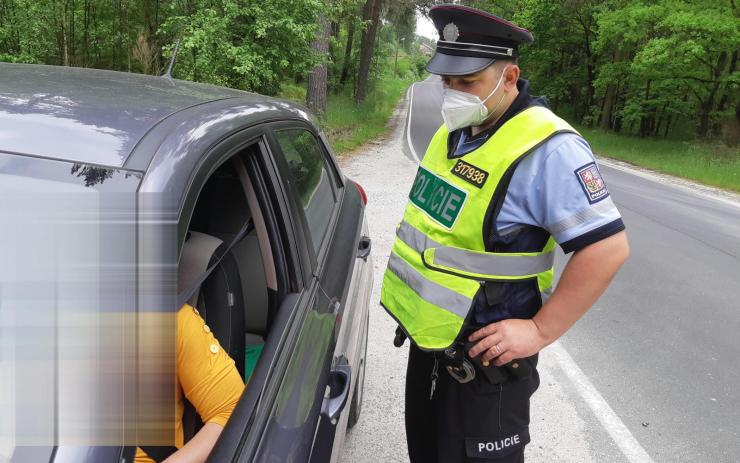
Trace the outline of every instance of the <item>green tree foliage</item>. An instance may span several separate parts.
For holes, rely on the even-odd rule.
[[[253,90],[261,93],[274,94],[285,77],[305,73],[315,64],[316,58],[309,50],[316,30],[316,14],[323,11],[324,3],[319,0],[254,0],[246,2],[235,0],[191,0],[184,5],[175,2],[170,7],[170,14],[159,31],[167,37],[183,36],[183,50],[175,75],[182,78]]]
[[[412,72],[421,76],[425,62],[414,33],[416,12],[424,13],[443,0],[377,0],[379,19],[372,15],[376,0],[0,0],[0,61],[91,67],[157,74],[165,70],[177,38],[183,38],[174,77],[218,84],[276,95],[284,85],[304,85],[311,70],[326,67],[326,87],[330,93],[371,93],[380,79],[406,72],[386,73],[397,67],[395,57],[399,51],[414,64]],[[740,45],[740,10],[735,0],[462,0],[464,4],[481,8],[506,18],[534,32],[535,43],[522,47],[520,64],[535,93],[545,94],[556,111],[584,125],[645,136],[719,137],[736,144],[740,139],[740,71],[737,64]],[[328,49],[316,46],[319,17],[329,21]]]
[[[740,45],[740,12],[734,0],[471,0],[463,3],[482,8],[509,19],[533,32],[535,43],[522,48],[521,66],[536,92],[547,95],[554,109],[583,124],[644,136],[697,134],[701,136],[721,136],[730,143],[737,143],[740,130],[740,76],[737,64]]]
[[[360,42],[372,24],[371,17],[363,18],[363,8],[368,0],[0,0],[0,61],[78,66],[157,74],[162,74],[166,68],[177,40],[182,40],[173,77],[228,86],[272,95],[277,94],[284,83],[304,83],[312,69],[327,67],[328,88],[338,93],[347,87],[353,92],[360,78]],[[366,51],[366,85],[371,85],[379,75],[378,64],[387,65],[388,56],[378,57],[377,52],[389,53],[387,45],[397,43],[397,37],[405,37],[408,45],[413,41],[415,1],[409,0],[394,2],[377,0],[379,6],[386,6],[376,20],[375,28],[380,30],[368,44]],[[330,24],[328,47],[317,45],[317,24]],[[388,35],[385,31],[391,27],[396,33]]]

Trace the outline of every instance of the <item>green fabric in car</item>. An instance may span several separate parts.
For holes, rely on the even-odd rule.
[[[255,368],[264,347],[264,343],[248,346],[245,349],[245,362],[244,377],[245,383],[248,381]]]

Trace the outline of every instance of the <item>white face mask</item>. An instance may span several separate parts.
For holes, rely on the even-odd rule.
[[[468,93],[444,87],[443,94],[442,115],[449,132],[465,127],[472,126],[480,126],[498,108],[503,100],[505,93],[496,105],[490,112],[484,103],[498,90],[508,67],[503,71],[497,84],[491,93],[482,101],[478,96]]]

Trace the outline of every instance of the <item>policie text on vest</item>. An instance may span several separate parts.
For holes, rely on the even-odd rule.
[[[420,167],[412,188],[409,198],[414,204],[426,213],[434,220],[441,224],[446,228],[451,229],[460,213],[467,197],[467,192],[451,184],[422,167]]]

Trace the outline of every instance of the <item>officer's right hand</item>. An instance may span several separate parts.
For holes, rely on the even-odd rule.
[[[483,362],[494,360],[494,365],[501,366],[513,360],[529,357],[537,353],[548,344],[546,340],[533,320],[515,319],[509,319],[490,324],[478,330],[468,337],[470,342],[479,341],[468,352],[471,359],[482,354],[481,358]]]

